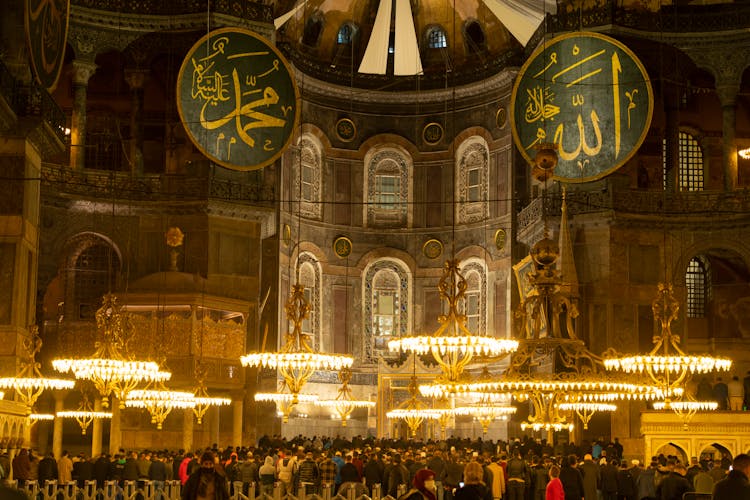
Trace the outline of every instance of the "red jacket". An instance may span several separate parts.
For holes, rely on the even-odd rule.
[[[545,500],[565,500],[565,496],[562,483],[558,478],[553,478],[547,485],[546,489]]]

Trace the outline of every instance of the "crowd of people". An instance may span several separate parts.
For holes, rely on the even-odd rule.
[[[234,488],[242,488],[244,494],[271,495],[277,487],[281,494],[298,494],[303,486],[307,494],[321,494],[325,487],[333,494],[353,491],[355,497],[378,490],[381,496],[389,495],[400,500],[548,500],[682,500],[685,492],[693,492],[720,500],[750,498],[750,456],[744,454],[716,461],[694,458],[686,465],[674,456],[656,456],[647,464],[625,459],[619,440],[552,446],[544,441],[526,437],[505,442],[454,439],[425,442],[398,440],[307,438],[300,436],[292,440],[263,436],[256,447],[213,447],[195,452],[145,451],[102,455],[94,458],[79,455],[72,458],[66,451],[57,461],[51,454],[39,459],[27,450],[21,450],[10,464],[7,456],[0,456],[0,475],[11,468],[20,488],[29,480],[77,481],[81,487],[86,481],[95,480],[100,488],[107,481],[152,481],[157,493],[167,480],[180,480],[184,500],[228,500]]]

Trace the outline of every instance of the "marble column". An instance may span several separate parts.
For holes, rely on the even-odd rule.
[[[92,440],[91,457],[98,457],[102,452],[102,434],[104,424],[103,420],[98,418],[93,420],[92,425]],[[96,397],[94,404],[94,411],[98,412],[102,411],[101,399]]]
[[[230,445],[235,446],[241,446],[243,443],[243,426],[244,404],[242,395],[240,395],[233,399],[232,404],[233,416],[232,439]]]
[[[110,411],[112,412],[112,416],[110,426],[110,430],[109,451],[111,455],[115,455],[122,446],[121,421],[121,411],[119,405],[119,400],[113,396],[110,399]]]
[[[187,408],[183,410],[183,426],[182,447],[185,451],[189,451],[193,449],[194,420],[194,413],[192,408]]]
[[[220,446],[222,446],[222,443],[220,443],[220,406],[211,406],[207,412],[210,417],[209,421],[210,429],[210,438],[211,444],[216,443]]]
[[[131,104],[130,136],[129,161],[132,173],[139,176],[143,174],[143,88],[148,76],[148,70],[125,70],[125,79],[130,88],[132,97]]]
[[[55,418],[53,425],[53,453],[55,458],[58,459],[62,456],[63,444],[63,418]],[[64,411],[64,404],[65,394],[61,391],[56,391],[54,394],[54,403],[55,401],[54,409],[55,409],[54,413]]]
[[[70,164],[72,169],[81,169],[85,167],[86,127],[87,114],[86,116],[87,92],[88,82],[91,76],[95,73],[97,66],[93,61],[79,60],[74,60],[72,64],[73,68],[73,107],[71,121],[70,144]]]
[[[717,93],[719,97],[722,108],[722,158],[724,182],[724,191],[732,191],[736,188],[738,179],[737,147],[735,142],[736,128],[736,99],[739,89],[739,85],[727,84],[723,85],[719,84],[717,87]]]

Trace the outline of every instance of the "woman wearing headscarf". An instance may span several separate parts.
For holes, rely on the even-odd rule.
[[[454,500],[493,500],[492,492],[483,481],[484,471],[483,467],[477,461],[471,461],[465,466],[463,474],[464,484],[454,493]]]
[[[412,483],[413,487],[405,494],[401,496],[398,500],[436,500],[435,472],[429,469],[422,469],[417,471]]]

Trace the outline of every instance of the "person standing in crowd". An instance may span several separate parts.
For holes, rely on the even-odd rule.
[[[566,500],[581,500],[584,496],[584,490],[583,481],[581,473],[577,468],[577,459],[575,455],[569,455],[567,458],[563,457],[562,462],[562,466],[558,475],[559,480],[562,484]]]
[[[549,480],[549,472],[542,462],[541,457],[536,456],[532,458],[531,476],[531,480],[533,492],[532,496],[533,500],[544,500],[546,493],[546,487]]]
[[[73,464],[70,458],[67,450],[63,450],[61,458],[57,460],[58,470],[58,478],[59,484],[63,485],[68,483],[68,482],[72,481],[72,476]]]
[[[336,470],[336,465],[333,461],[330,456],[330,452],[323,452],[323,456],[322,460],[319,465],[320,474],[321,482],[321,487],[330,486],[328,487],[334,488],[335,484]]]
[[[298,465],[298,490],[304,485],[306,494],[319,494],[319,490],[320,472],[317,463],[315,462],[313,452],[308,451],[305,456],[305,459]]]
[[[545,500],[564,500],[566,498],[563,485],[559,478],[560,468],[556,465],[551,465],[549,472],[550,481],[547,483],[545,494]]]
[[[394,454],[392,458],[393,463],[386,479],[387,489],[388,494],[395,498],[398,498],[398,490],[400,485],[409,485],[409,473],[407,468],[402,463],[400,454]],[[434,472],[432,472],[433,478],[434,476]]]
[[[434,472],[429,469],[420,469],[416,474],[412,482],[412,488],[399,498],[398,496],[398,500],[437,500],[436,491],[435,476]],[[400,456],[399,459],[399,465],[405,468],[400,462]]]
[[[656,496],[655,487],[655,475],[658,464],[656,461],[652,461],[649,466],[640,472],[636,481],[637,493],[637,498],[640,500],[655,500]]]
[[[259,469],[260,495],[266,494],[269,495],[273,495],[274,484],[276,479],[276,470],[273,457],[269,455],[265,457],[264,464]]]
[[[503,468],[500,464],[500,458],[496,455],[492,458],[492,462],[487,466],[487,470],[492,474],[491,492],[494,500],[499,500],[505,496],[505,474]]]
[[[376,484],[382,486],[384,474],[384,466],[380,459],[378,453],[374,452],[370,454],[370,455],[364,467],[364,472],[365,484],[369,491],[371,497],[373,494],[373,489]]]
[[[44,487],[45,481],[53,481],[58,479],[58,471],[57,464],[53,452],[49,452],[39,463],[38,472],[38,479],[40,487]]]
[[[465,467],[463,474],[465,484],[454,492],[454,500],[492,500],[492,493],[483,480],[484,471],[481,465],[475,461],[469,461]]]
[[[734,375],[727,385],[729,405],[729,409],[732,411],[742,411],[744,398],[744,388],[737,375]]]
[[[509,500],[524,500],[526,485],[529,482],[530,474],[528,466],[521,456],[520,446],[513,451],[513,457],[507,462],[507,476],[508,480],[506,484],[506,488]]]
[[[28,451],[23,447],[15,457],[14,457],[12,462],[13,476],[18,482],[19,488],[22,488],[30,478],[30,463],[28,453]]]
[[[656,489],[656,497],[660,500],[682,500],[684,493],[692,492],[693,488],[685,477],[686,471],[684,465],[677,463],[672,470],[659,484]]]
[[[292,486],[294,478],[297,472],[297,466],[296,457],[291,456],[289,453],[285,453],[284,457],[279,459],[276,464],[276,475],[279,480],[281,491],[280,493],[282,497],[288,493],[292,494]]]
[[[158,454],[154,454],[150,463],[148,473],[148,477],[153,483],[153,488],[155,493],[154,500],[161,500],[165,482],[167,479],[167,468],[162,456]]]
[[[599,496],[598,491],[600,488],[600,466],[594,463],[592,455],[588,453],[584,455],[584,461],[580,468],[582,474],[584,498],[586,500],[598,500]]]
[[[191,474],[183,488],[181,496],[182,500],[229,500],[229,492],[227,488],[226,478],[218,473],[215,468],[215,459],[212,452],[207,451],[202,454],[200,461],[200,468]]]
[[[748,480],[750,476],[750,455],[746,454],[739,454],[734,459],[731,470],[726,478],[716,483],[713,489],[713,500],[750,500],[750,484]]]
[[[636,482],[628,468],[627,460],[622,460],[621,463],[617,478],[618,500],[636,500],[636,492],[637,494]]]
[[[243,483],[243,494],[247,495],[249,491],[249,487],[251,483],[255,482],[258,477],[258,465],[252,452],[248,452],[245,460],[240,463],[239,468],[240,481]]]
[[[698,473],[694,475],[692,485],[693,483],[694,491],[698,494],[711,494],[715,483],[713,479],[710,475],[707,470],[702,468]]]
[[[604,459],[604,464],[600,467],[602,500],[617,500],[617,487],[618,461],[615,459]]]

